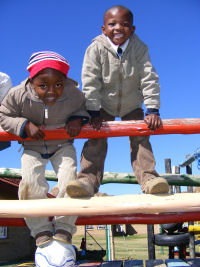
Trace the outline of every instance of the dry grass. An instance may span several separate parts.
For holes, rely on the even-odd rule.
[[[136,235],[124,237],[123,236],[114,238],[115,254],[115,259],[118,260],[135,259],[139,259],[143,260],[148,259],[147,237],[147,235],[145,234],[136,234]],[[90,250],[98,250],[102,249],[98,246],[98,244],[106,250],[106,239],[105,235],[99,235],[95,236],[90,232],[97,242],[97,244],[88,234],[87,237],[87,249]],[[167,259],[168,257],[168,247],[162,247],[156,246],[156,258],[159,259]],[[73,238],[73,244],[77,246],[78,250],[79,249],[82,236],[83,235],[75,235]]]

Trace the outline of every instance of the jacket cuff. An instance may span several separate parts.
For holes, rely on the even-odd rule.
[[[151,108],[147,108],[146,113],[145,111],[145,116],[152,114],[154,114],[158,116],[160,116],[159,109]]]
[[[19,136],[24,139],[28,137],[25,131],[24,130],[25,127],[28,122],[28,120],[24,121],[24,122],[21,127],[20,131]]]
[[[85,116],[80,116],[76,115],[78,116],[73,116],[69,117],[67,121],[66,120],[66,124],[70,122],[71,121],[81,118],[81,124],[84,125],[88,123],[89,119],[89,117]]]
[[[92,110],[87,110],[87,111],[92,118],[100,117],[100,111]]]
[[[9,141],[0,141],[0,151],[5,149],[11,146],[11,142]]]

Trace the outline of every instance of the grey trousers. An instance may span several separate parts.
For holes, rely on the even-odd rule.
[[[93,185],[94,191],[96,193],[100,187],[103,176],[104,170],[104,164],[107,152],[107,138],[100,138],[95,139],[89,139],[84,145],[81,156],[81,169],[78,175],[78,179],[84,182],[88,182]],[[128,138],[130,142],[131,160],[131,164],[137,180],[141,187],[142,191],[144,191],[144,188],[147,181],[156,177],[159,176],[155,169],[155,161],[151,145],[149,141],[149,136],[132,136]],[[144,114],[142,109],[137,109],[120,118],[124,121],[129,120],[143,120]],[[102,109],[101,108],[100,113],[101,118],[107,121],[114,121],[115,117],[109,114]]]
[[[66,187],[69,181],[77,179],[77,166],[76,153],[73,144],[69,143],[63,145],[53,156],[48,159],[45,159],[41,157],[40,153],[30,150],[24,150],[21,160],[22,166],[22,179],[19,186],[19,190],[18,194],[20,200],[29,199],[46,199],[49,187],[49,185],[45,178],[45,171],[46,165],[49,159],[57,176],[58,180],[58,186],[59,192],[57,196],[59,198],[64,198],[68,197],[66,193]],[[62,229],[65,230],[73,235],[76,231],[75,223],[78,216],[56,216],[53,218],[53,222],[50,222],[48,217],[26,218],[25,219],[27,225],[31,231],[31,235],[34,237],[39,233],[45,231],[51,231],[52,233],[58,229]]]

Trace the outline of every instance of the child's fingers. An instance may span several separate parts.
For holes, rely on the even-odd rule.
[[[40,139],[44,139],[45,135],[41,130],[39,130],[38,135]]]
[[[146,116],[144,120],[147,125],[149,129],[153,131],[157,129],[161,126],[161,121],[160,117],[154,114],[152,114],[147,116]]]
[[[81,128],[82,127],[72,127],[68,126],[67,128],[66,126],[66,130],[69,136],[72,137],[78,136],[80,132]]]
[[[100,131],[100,129],[102,126],[103,119],[102,121],[102,119],[98,117],[99,118],[95,118],[91,119],[91,124],[94,129],[98,131]]]
[[[35,140],[40,140],[44,139],[45,135],[44,134],[40,129],[39,131],[36,131],[33,135],[32,133],[32,138],[37,139]]]

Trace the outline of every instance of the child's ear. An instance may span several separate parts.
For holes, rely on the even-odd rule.
[[[102,27],[101,25],[102,33],[106,35],[105,30],[105,26],[103,24]]]
[[[29,82],[32,84],[33,83],[33,79],[31,78],[29,78]]]
[[[133,25],[131,30],[132,34],[135,32],[136,27],[134,26]]]

